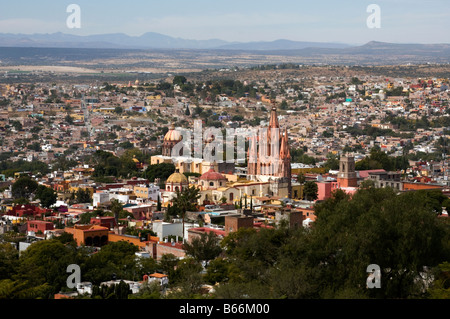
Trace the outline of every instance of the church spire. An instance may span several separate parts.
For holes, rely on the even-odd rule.
[[[279,128],[279,125],[277,113],[277,109],[274,105],[274,107],[272,107],[270,118],[269,126],[269,130],[271,128]]]
[[[288,144],[288,139],[287,130],[286,128],[284,134],[282,137],[280,151],[280,158],[281,160],[285,159],[290,158],[290,152]]]

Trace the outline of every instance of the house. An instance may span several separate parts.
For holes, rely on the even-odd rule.
[[[90,220],[90,224],[93,225],[97,225],[111,229],[115,227],[116,226],[116,222],[114,217],[110,216],[104,216],[102,217],[98,216],[96,217],[92,217]]]
[[[51,222],[44,221],[38,220],[30,220],[32,221],[27,221],[27,232],[32,232],[36,233],[40,232],[40,233],[44,234],[45,231],[53,230],[54,228],[54,224]]]
[[[154,273],[150,275],[144,275],[144,281],[146,281],[149,283],[156,282],[161,286],[166,286],[169,284],[169,280],[167,275],[162,274],[158,273]]]
[[[66,227],[65,232],[72,234],[78,246],[84,245],[89,246],[94,246],[98,247],[106,245],[108,242],[108,238],[109,228],[96,225],[76,225],[73,227]]]

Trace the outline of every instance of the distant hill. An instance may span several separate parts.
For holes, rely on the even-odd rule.
[[[350,46],[345,44],[331,43],[307,42],[284,40],[279,40],[267,42],[232,43],[218,39],[204,40],[192,40],[172,37],[154,32],[150,32],[139,36],[129,36],[121,33],[99,35],[79,36],[61,33],[45,34],[34,34],[30,35],[20,34],[0,34],[0,47],[31,47],[64,48],[100,48],[123,49],[209,49],[244,50],[283,50],[302,49],[310,47],[325,48],[344,48]]]
[[[147,33],[137,37],[120,34],[78,36],[61,33],[25,35],[0,33],[0,65],[65,65],[83,61],[120,58],[125,58],[127,68],[151,68],[165,66],[170,61],[179,68],[203,69],[208,68],[220,68],[234,66],[251,66],[263,64],[291,63],[298,64],[380,65],[397,65],[433,63],[444,64],[450,63],[450,44],[401,44],[378,42],[371,42],[358,46],[336,43],[307,42],[284,40],[262,42],[232,43],[217,39],[205,40],[191,40],[172,37],[157,33]],[[167,58],[166,62],[159,60],[161,54]],[[136,53],[140,58],[136,60]]]
[[[218,49],[239,50],[295,50],[309,48],[346,48],[351,46],[347,44],[335,43],[307,42],[299,41],[294,41],[281,39],[269,42],[260,42],[238,43],[228,44],[218,47]]]

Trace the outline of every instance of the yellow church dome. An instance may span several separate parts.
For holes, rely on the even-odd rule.
[[[164,138],[164,141],[180,141],[182,138],[180,132],[176,130],[175,129],[174,125],[172,125],[168,132],[166,134]]]
[[[176,172],[169,176],[168,180],[167,178],[167,183],[188,183],[188,180],[186,176],[185,175],[178,172]]]

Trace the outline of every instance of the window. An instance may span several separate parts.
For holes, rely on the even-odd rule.
[[[209,186],[214,186],[214,184],[215,183],[211,182],[210,181]]]

